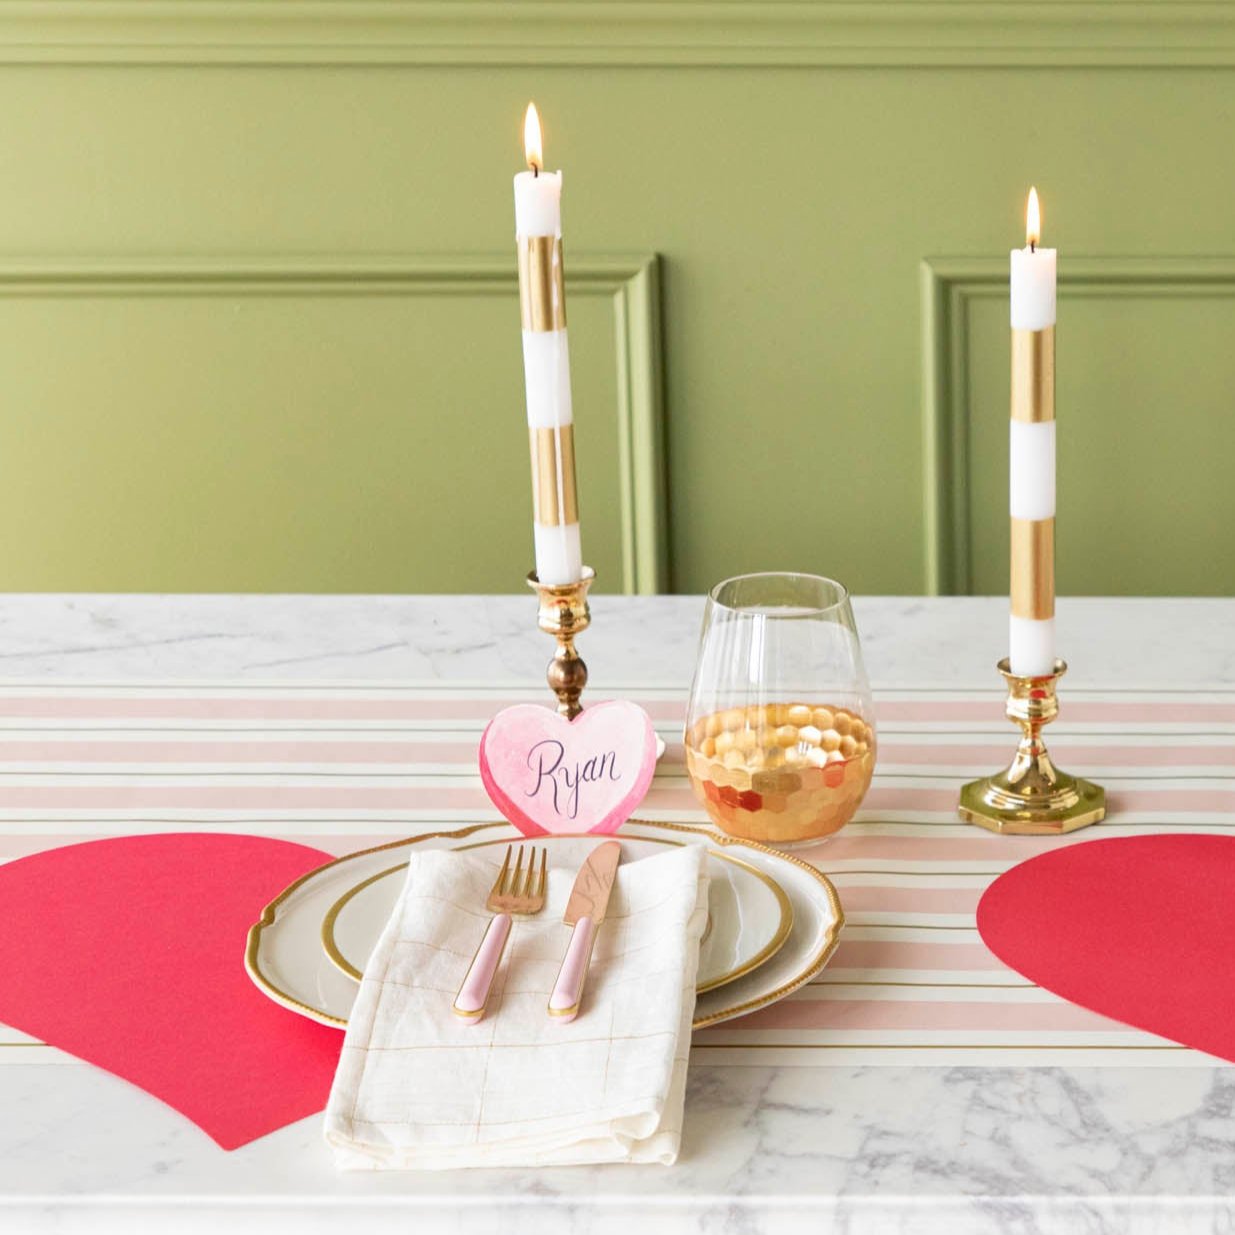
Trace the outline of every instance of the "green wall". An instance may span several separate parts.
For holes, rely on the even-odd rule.
[[[1059,247],[1060,592],[1232,594],[1235,436],[1235,163],[1235,5],[1056,3],[1034,16],[1010,4],[478,3],[190,3],[0,5],[0,370],[3,380],[0,586],[9,590],[516,591],[531,564],[530,499],[514,277],[511,190],[524,103],[534,96],[545,122],[547,162],[565,169],[564,222],[585,554],[607,590],[699,590],[736,571],[791,568],[835,574],[860,592],[999,591],[1006,587],[1007,249],[1020,242],[1028,183],[1042,192],[1046,243]]]

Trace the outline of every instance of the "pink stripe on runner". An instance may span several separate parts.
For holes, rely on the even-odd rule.
[[[921,969],[976,970],[1011,972],[980,943],[966,942],[925,943],[908,940],[856,940],[843,935],[828,969]]]
[[[1198,766],[1235,767],[1235,742],[1221,746],[1196,746],[1174,745],[1164,742],[1146,746],[1080,744],[1064,739],[1052,742],[1051,751],[1070,766],[1082,764],[1109,767],[1163,767]],[[1005,742],[982,745],[924,744],[919,745],[881,744],[879,750],[879,764],[969,766],[976,768],[992,768],[1008,761],[1008,746]]]
[[[1131,812],[1235,812],[1235,787],[1153,789],[1143,788],[1112,791],[1107,794],[1108,815]],[[874,787],[863,802],[862,809],[866,811],[927,811],[951,813],[955,811],[959,788],[959,784],[938,788],[908,787]]]
[[[389,764],[411,764],[476,765],[478,744],[476,739],[455,743],[409,742],[217,741],[129,741],[101,740],[0,741],[0,762],[159,763],[184,764],[216,763]]]
[[[834,875],[846,913],[880,911],[928,914],[974,914],[984,887],[950,887],[946,888],[922,887],[848,886]],[[917,880],[919,884],[927,880]]]
[[[973,1002],[789,999],[754,1012],[734,1023],[734,1030],[899,1030],[1108,1031],[1127,1031],[1125,1025],[1066,1002]]]
[[[495,700],[459,700],[341,699],[309,697],[260,699],[230,696],[220,697],[146,697],[124,698],[59,696],[55,697],[0,697],[0,716],[48,719],[95,719],[124,718],[219,720],[394,720],[482,718],[504,704]]]
[[[1215,786],[1206,788],[1141,788],[1111,791],[1107,794],[1108,816],[1131,812],[1208,812],[1235,813],[1235,786],[1228,788]],[[874,786],[862,804],[862,809],[867,812],[890,811],[955,812],[960,783],[939,788],[890,786]]]
[[[354,699],[316,696],[285,698],[228,697],[100,697],[46,696],[0,697],[0,717],[24,717],[42,719],[129,719],[358,721],[443,720],[473,720],[482,726],[494,713],[516,701],[509,698],[400,699],[396,698]],[[655,720],[682,720],[685,704],[674,700],[643,700],[642,705]],[[603,701],[600,693],[591,702]]]
[[[0,809],[192,809],[237,811],[252,810],[404,810],[453,809],[492,813],[492,807],[481,788],[438,788],[427,790],[401,786],[350,787],[325,785],[290,786],[214,785],[183,786],[134,783],[106,786],[82,784],[47,786],[6,786],[0,790]]]
[[[241,738],[212,741],[184,739],[163,740],[102,738],[90,740],[50,737],[39,740],[0,740],[0,763],[38,762],[119,763],[206,763],[401,764],[476,765],[477,738],[446,742],[404,741],[366,741],[344,742],[326,740],[250,741]],[[1235,767],[1235,742],[1224,746],[1176,746],[1076,745],[1064,741],[1053,746],[1067,763],[1103,766],[1150,767],[1195,766]],[[879,748],[882,765],[991,767],[1007,757],[1007,743],[986,746],[941,744],[903,745],[888,743]],[[682,744],[670,742],[661,768],[679,773],[684,769]]]
[[[1206,812],[1235,813],[1235,786],[1230,787],[1146,789],[1142,788],[1107,792],[1108,817],[1119,813],[1160,811],[1165,812]],[[861,808],[867,816],[880,811],[955,813],[960,783],[940,787],[874,786],[864,800]]]
[[[1069,721],[1080,723],[1136,723],[1155,726],[1176,723],[1235,723],[1235,704],[1205,702],[1121,701],[1089,702],[1072,699],[1067,703],[1066,716]],[[883,699],[876,702],[876,721],[932,722],[968,720],[974,721],[993,720],[999,713],[1000,702],[993,693],[990,700],[905,700]]]
[[[191,822],[152,822],[133,820],[119,820],[101,824],[88,834],[45,833],[22,835],[0,835],[0,862],[10,860],[51,849],[106,837],[138,834],[202,832],[202,825]],[[320,835],[290,831],[273,833],[277,838],[318,848],[336,857],[386,845],[399,839],[398,835],[372,834],[363,832]],[[253,834],[253,826],[238,822],[211,829],[215,833]],[[392,864],[404,855],[397,853],[392,858]],[[474,839],[484,840],[483,832]],[[452,832],[453,827],[439,829]]]
[[[861,827],[851,827],[833,837],[794,855],[816,864],[827,874],[830,865],[841,861],[861,863],[863,867],[883,861],[916,862],[989,862],[1000,867],[1034,856],[1052,847],[1085,842],[1102,834],[1088,829],[1061,837],[999,836],[974,827],[971,834],[958,837],[938,837],[929,835],[933,828],[921,828],[922,835],[888,837],[863,834]]]
[[[515,700],[501,696],[427,699],[411,698],[347,698],[334,695],[264,698],[239,695],[203,696],[177,696],[0,696],[0,716],[48,719],[102,719],[109,718],[275,720],[473,720],[480,724]],[[1090,702],[1073,700],[1068,704],[1067,719],[1081,723],[1235,723],[1235,704],[1210,702],[1145,702],[1137,700]],[[999,700],[993,692],[989,700],[911,700],[888,698],[878,701],[875,713],[880,721],[934,722],[991,720],[999,715]],[[632,692],[654,719],[677,723],[684,719],[685,699],[639,699],[638,692]],[[596,703],[609,696],[599,691],[592,699]]]
[[[93,740],[50,738],[43,740],[0,741],[0,763],[85,763],[252,764],[348,764],[477,766],[478,738],[469,738],[456,742],[392,741],[322,741],[170,740],[166,741],[101,739]],[[679,772],[685,769],[682,744],[669,742],[661,767]]]
[[[138,780],[122,785],[75,784],[43,786],[0,784],[0,809],[65,806],[110,808],[119,805],[191,807],[197,805],[219,809],[345,809],[350,808],[428,810],[437,809],[492,810],[492,806],[478,781],[455,786],[392,785],[388,786],[288,785],[254,785],[243,783],[219,783],[195,785],[151,785]],[[869,811],[900,809],[947,811],[955,808],[955,790],[874,790],[868,796],[864,808]],[[639,809],[642,815],[654,817],[658,811],[697,811],[697,802],[688,788],[655,783]]]
[[[935,788],[885,787],[873,786],[863,801],[861,809],[868,812],[876,811],[916,811],[955,812],[960,784]]]
[[[159,807],[226,809],[396,809],[417,810],[452,809],[490,812],[492,807],[478,782],[456,786],[388,785],[375,786],[308,785],[257,785],[225,782],[196,785],[158,785],[137,780],[121,785],[93,785],[83,778],[71,785],[0,785],[0,809]],[[864,857],[920,857],[924,860],[993,855],[1013,856],[1015,841],[1027,839],[1036,846],[1025,853],[1040,852],[1040,839],[976,835],[961,839],[932,837],[926,828],[922,837],[880,837],[861,834],[861,828],[852,828],[827,842],[827,848],[816,851],[823,860],[834,859],[843,850],[848,858],[855,843]],[[1131,811],[1235,814],[1235,789],[1134,790],[1107,796],[1111,818]],[[954,786],[939,789],[873,788],[862,807],[867,820],[882,811],[954,813],[957,794]],[[659,811],[697,812],[697,803],[689,789],[655,782],[639,811],[645,817],[655,817]]]

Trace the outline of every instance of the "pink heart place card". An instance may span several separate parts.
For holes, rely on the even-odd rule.
[[[641,707],[624,699],[592,705],[570,721],[545,707],[529,704],[512,705],[492,718],[481,739],[479,755],[480,775],[490,798],[506,819],[526,835],[615,832],[631,815],[646,795],[655,770],[657,753],[655,735],[650,717]]]

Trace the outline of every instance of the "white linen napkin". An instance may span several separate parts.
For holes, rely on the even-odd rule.
[[[515,919],[483,1020],[467,1023],[450,1006],[492,916],[483,908],[503,852],[426,851],[413,856],[402,895],[370,959],[351,1016],[325,1117],[325,1135],[343,1169],[429,1169],[615,1162],[675,1162],[679,1148],[700,939],[708,916],[705,847],[690,844],[620,866],[594,950],[581,1014],[566,1025],[546,1015],[547,1003],[571,933],[561,920],[576,870],[550,870],[546,905],[539,915]]]

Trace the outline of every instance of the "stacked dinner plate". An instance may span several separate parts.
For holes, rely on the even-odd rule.
[[[835,888],[818,870],[803,861],[755,843],[732,839],[708,828],[630,820],[618,834],[625,864],[663,852],[666,846],[697,844],[707,845],[710,881],[708,926],[701,946],[695,1028],[712,1025],[770,1004],[808,982],[827,963],[838,941],[843,916]],[[345,1026],[367,960],[398,898],[409,857],[422,848],[495,849],[527,839],[506,822],[499,822],[410,838],[333,860],[295,882],[266,907],[249,935],[245,966],[259,988],[278,1003],[321,1023]],[[550,866],[574,870],[602,837],[592,835],[535,837],[536,846],[547,846]]]

